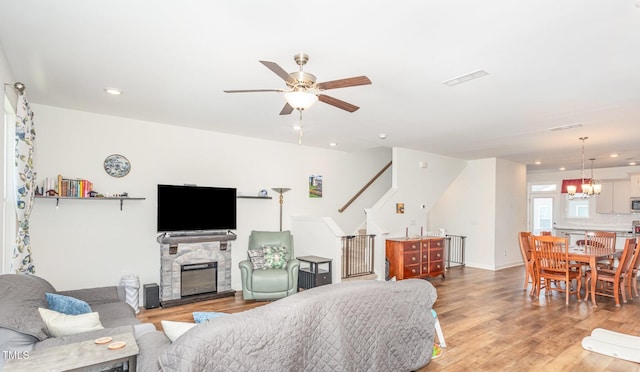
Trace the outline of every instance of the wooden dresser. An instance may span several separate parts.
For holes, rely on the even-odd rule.
[[[390,262],[389,273],[390,278],[395,276],[397,280],[412,278],[418,278],[435,277],[439,275],[445,278],[444,263],[444,249],[445,243],[443,237],[424,237],[420,238],[390,238],[386,240],[386,257]]]

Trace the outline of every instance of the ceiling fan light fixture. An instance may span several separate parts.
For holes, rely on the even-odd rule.
[[[284,97],[288,104],[295,109],[302,110],[306,110],[311,107],[314,103],[318,101],[318,97],[314,94],[308,92],[302,91],[295,91],[291,92],[284,93]]]

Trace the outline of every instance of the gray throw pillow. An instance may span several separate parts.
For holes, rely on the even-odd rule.
[[[265,260],[264,256],[263,251],[262,249],[250,249],[249,248],[248,253],[249,258],[253,265],[254,270],[255,269],[265,269]]]
[[[17,332],[33,336],[41,341],[47,339],[48,335],[46,326],[38,311],[38,307],[47,308],[47,303],[45,296],[45,292],[54,293],[55,289],[52,285],[42,278],[33,275],[19,274],[5,274],[0,276],[0,320],[0,327],[8,328]]]

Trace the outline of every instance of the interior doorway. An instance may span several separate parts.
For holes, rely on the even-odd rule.
[[[539,235],[543,231],[552,231],[553,227],[555,198],[552,196],[535,196],[530,198],[530,230],[533,235]]]

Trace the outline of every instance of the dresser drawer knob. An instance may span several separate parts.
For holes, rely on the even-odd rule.
[[[412,261],[416,261],[416,257],[414,256],[412,256],[411,259]]]
[[[416,245],[414,244],[413,243],[411,247],[413,248],[411,249],[416,249]]]
[[[438,252],[436,256],[439,258],[441,257],[441,254],[439,253]]]
[[[414,275],[416,273],[416,269],[412,269],[411,271]]]
[[[428,257],[427,255],[423,255],[423,257],[422,258],[426,260]]]

